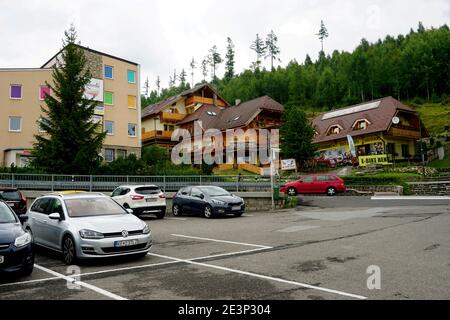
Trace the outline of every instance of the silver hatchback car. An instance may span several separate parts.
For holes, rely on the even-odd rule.
[[[62,253],[65,264],[73,264],[79,259],[133,255],[146,255],[152,246],[151,231],[147,224],[126,210],[109,197],[102,194],[82,192],[63,192],[54,193],[37,198],[33,203],[27,213],[29,218],[24,227],[33,235],[34,243],[40,246],[54,250]]]

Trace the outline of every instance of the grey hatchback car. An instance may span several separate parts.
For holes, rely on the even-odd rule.
[[[63,192],[51,194],[37,198],[33,203],[27,213],[29,217],[25,227],[33,236],[35,244],[62,253],[64,262],[69,265],[74,263],[79,259],[133,255],[146,255],[152,246],[151,232],[147,224],[122,207],[109,197],[101,194],[82,192]]]

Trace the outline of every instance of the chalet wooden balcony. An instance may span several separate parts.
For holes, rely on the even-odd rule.
[[[198,96],[193,96],[188,98],[187,98],[185,102],[185,106],[188,106],[193,105],[198,103],[205,104],[214,105],[214,100],[211,98],[206,98]],[[219,107],[226,107],[225,103],[218,99],[216,99],[216,105]]]
[[[418,129],[411,127],[407,127],[401,126],[403,127],[392,127],[389,131],[389,135],[395,137],[400,137],[418,140],[420,139],[420,133]]]
[[[184,114],[167,112],[162,112],[160,118],[161,122],[171,122],[176,123],[182,121],[188,115]]]
[[[171,140],[172,135],[173,131],[168,131],[157,130],[157,131],[142,132],[142,141],[146,141],[156,139],[167,140]]]

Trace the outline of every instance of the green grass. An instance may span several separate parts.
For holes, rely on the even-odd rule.
[[[447,152],[443,160],[435,160],[429,163],[429,166],[435,168],[450,168],[450,152]]]
[[[423,121],[425,126],[431,135],[436,135],[444,133],[449,133],[450,131],[445,129],[445,127],[450,125],[450,105],[444,105],[437,103],[427,103],[420,105],[416,105],[412,103],[408,105],[412,105],[419,113]]]

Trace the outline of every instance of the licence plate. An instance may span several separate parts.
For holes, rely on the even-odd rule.
[[[241,206],[233,206],[232,209],[232,211],[236,211],[241,210]]]
[[[147,197],[146,202],[155,202],[158,200],[155,198],[148,198]]]
[[[0,256],[0,264],[4,263],[4,256]]]
[[[114,247],[122,247],[133,246],[138,244],[138,240],[124,240],[120,241],[115,241],[114,243]]]

